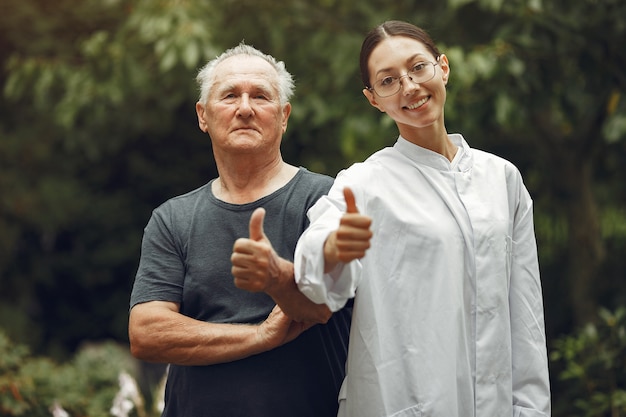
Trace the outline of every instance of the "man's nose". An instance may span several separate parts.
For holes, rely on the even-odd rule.
[[[253,114],[252,101],[251,103],[250,96],[247,94],[242,94],[240,101],[238,106],[237,113],[243,117],[248,117]]]

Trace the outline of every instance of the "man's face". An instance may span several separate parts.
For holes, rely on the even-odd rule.
[[[197,103],[196,108],[198,115],[200,129],[210,135],[215,151],[240,152],[279,151],[282,136],[286,129],[291,108],[289,104],[281,107],[279,98],[277,73],[271,65],[261,58],[244,55],[238,55],[225,60],[216,67],[214,75],[214,83],[205,106],[201,103]]]

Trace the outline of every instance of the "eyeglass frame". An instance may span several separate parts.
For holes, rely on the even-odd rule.
[[[366,89],[382,98],[390,97],[398,93],[402,88],[402,84],[400,81],[401,79],[406,77],[415,84],[422,84],[431,80],[435,77],[436,73],[436,66],[440,64],[439,57],[437,57],[436,62],[426,61],[421,61],[412,66],[412,68],[420,64],[425,64],[427,63],[432,65],[433,69],[433,73],[430,79],[424,80],[420,82],[414,82],[410,75],[412,70],[407,71],[407,73],[398,77],[391,77],[393,78],[397,78],[398,84],[398,89],[394,92],[390,94],[386,95],[381,95],[373,86],[369,87],[366,87]]]

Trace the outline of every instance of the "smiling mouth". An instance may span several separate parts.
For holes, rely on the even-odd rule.
[[[422,106],[424,104],[430,100],[430,96],[427,96],[415,103],[406,106],[407,109],[412,110]]]

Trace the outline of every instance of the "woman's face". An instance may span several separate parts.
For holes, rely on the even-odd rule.
[[[377,82],[389,82],[391,76],[399,78],[400,90],[394,94],[386,97],[382,97],[374,91],[364,89],[363,92],[373,106],[386,113],[397,123],[401,134],[408,129],[413,129],[427,127],[437,123],[443,124],[443,111],[446,98],[446,86],[450,70],[446,55],[441,55],[438,61],[423,43],[408,37],[394,36],[385,39],[373,49],[368,61],[368,65],[371,85],[376,89]],[[436,63],[434,70],[434,76],[430,79],[419,84],[412,81],[405,75],[420,62],[428,63],[424,66],[430,72],[433,68],[429,63]]]

